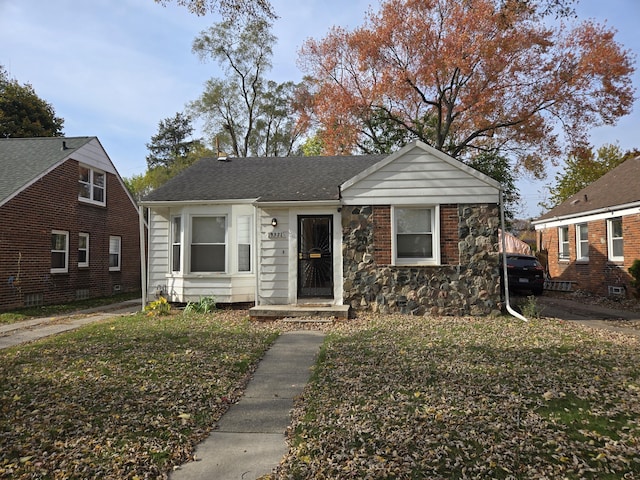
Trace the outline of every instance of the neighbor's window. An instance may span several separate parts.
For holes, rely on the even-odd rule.
[[[121,236],[109,236],[109,271],[119,271],[121,268]]]
[[[437,218],[437,209],[432,207],[428,208],[422,207],[397,207],[393,209],[394,219],[394,242],[395,262],[399,264],[436,264],[438,260],[438,241],[436,232]]]
[[[576,225],[576,260],[581,261],[587,261],[589,257],[588,227],[586,223]]]
[[[78,247],[78,267],[89,267],[89,233],[79,233],[78,242],[79,240]]]
[[[559,248],[559,260],[569,260],[570,256],[569,243],[569,226],[562,226],[558,228]]]
[[[53,230],[51,236],[51,273],[68,273],[69,233],[66,231]]]
[[[252,216],[239,216],[237,219],[237,234],[238,256],[238,272],[251,272],[251,224]]]
[[[182,229],[181,224],[182,224],[180,215],[172,218],[171,229],[171,240],[172,244],[171,255],[171,263],[173,272],[177,272],[181,271],[181,237]]]
[[[608,249],[608,258],[612,261],[624,261],[623,239],[622,218],[618,217],[607,221]]]
[[[105,191],[106,177],[105,173],[82,165],[79,165],[79,199],[84,201],[101,205],[105,205]]]
[[[191,248],[190,252],[191,256],[190,269],[191,272],[226,272],[226,216],[197,216],[191,218]]]

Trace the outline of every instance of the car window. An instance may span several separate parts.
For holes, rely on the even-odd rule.
[[[539,263],[536,258],[520,257],[508,257],[507,263],[516,267],[535,267],[539,265]]]

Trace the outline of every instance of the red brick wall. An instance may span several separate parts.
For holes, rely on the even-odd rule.
[[[392,263],[392,244],[391,237],[392,233],[391,222],[391,206],[373,206],[373,220],[374,262],[379,265],[388,265]]]
[[[120,285],[122,292],[140,290],[140,262],[137,211],[120,184],[116,176],[107,173],[106,207],[86,204],[78,201],[78,162],[69,160],[23,191],[0,208],[0,311],[23,306],[25,295],[42,294],[44,304],[74,301],[78,289],[90,289],[90,297],[107,296],[113,294],[115,285]],[[69,231],[69,246],[68,273],[51,273],[51,230]],[[121,235],[121,272],[109,272],[108,265],[109,235]],[[78,268],[78,232],[89,233],[89,268]]]
[[[566,260],[559,260],[558,227],[548,228],[539,232],[539,249],[548,249],[548,259],[549,273],[552,279],[571,281],[576,282],[574,289],[582,289],[598,295],[609,295],[608,286],[614,286],[625,287],[629,296],[634,289],[630,286],[631,277],[628,272],[628,268],[633,264],[634,260],[640,258],[640,215],[635,214],[622,217],[623,227],[624,262],[611,262],[608,257],[607,219],[602,219],[588,222],[589,256],[589,261],[576,261],[576,225],[568,225],[570,258]]]

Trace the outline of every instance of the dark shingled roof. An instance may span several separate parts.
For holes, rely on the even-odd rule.
[[[257,199],[262,202],[339,200],[339,185],[387,157],[387,155],[361,155],[363,156],[301,157],[230,158],[226,161],[209,158],[202,159],[186,170],[146,196],[143,202],[188,201],[211,201],[231,199]]]
[[[67,158],[76,150],[96,137],[32,137],[30,138],[6,138],[0,139],[0,202],[12,195],[53,167]],[[64,141],[66,149],[62,149]]]
[[[640,202],[640,156],[627,160],[617,167],[610,171],[594,182],[535,220],[536,223],[560,217],[570,217],[602,209]]]

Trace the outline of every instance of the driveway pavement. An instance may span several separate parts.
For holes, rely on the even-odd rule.
[[[141,298],[116,304],[89,309],[62,315],[47,317],[41,317],[0,326],[0,349],[6,348],[52,335],[58,333],[78,328],[84,325],[101,320],[140,311],[142,307]]]
[[[546,317],[560,318],[564,320],[578,322],[596,328],[604,328],[609,330],[632,335],[640,336],[640,329],[629,326],[625,326],[625,323],[630,324],[640,324],[640,312],[636,312],[625,310],[584,303],[571,299],[554,296],[543,295],[536,298],[537,303],[542,309],[541,314]]]

